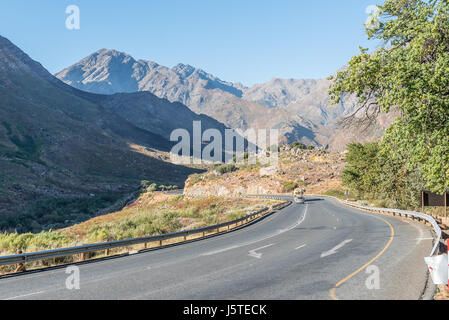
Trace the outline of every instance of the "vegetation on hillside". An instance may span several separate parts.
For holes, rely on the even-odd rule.
[[[21,214],[10,215],[0,221],[0,231],[5,230],[15,230],[20,233],[25,232],[38,232],[42,230],[60,228],[72,224],[84,221],[97,215],[99,210],[112,205],[125,195],[122,194],[108,193],[90,197],[62,198],[41,198],[29,204],[25,212]]]
[[[304,150],[314,150],[315,148],[316,147],[312,145],[308,145],[308,146],[300,142],[296,141],[292,143],[291,142],[290,146],[292,149],[297,150],[297,149]]]
[[[300,185],[296,182],[292,181],[285,181],[283,184],[284,191],[287,192],[291,192],[299,186]]]
[[[335,197],[344,200],[342,199],[346,199],[346,196],[344,191],[339,189],[330,189],[332,190],[327,190],[324,194],[326,195]]]

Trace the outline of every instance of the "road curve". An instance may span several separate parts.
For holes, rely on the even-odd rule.
[[[309,197],[305,205],[293,204],[250,226],[225,234],[198,241],[123,257],[78,265],[80,272],[80,289],[68,290],[66,284],[67,275],[64,268],[60,268],[10,277],[0,278],[0,299],[234,299],[306,299],[420,299],[427,281],[427,271],[423,258],[430,252],[432,244],[430,228],[418,223],[401,218],[372,214],[345,206],[336,201],[317,197]]]

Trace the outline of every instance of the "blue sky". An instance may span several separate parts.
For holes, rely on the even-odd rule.
[[[40,1],[18,0],[1,0],[0,5],[0,35],[8,38],[33,58],[43,64],[50,72],[54,73],[76,62],[98,49],[105,48],[127,52],[137,59],[147,59],[171,67],[178,63],[191,64],[228,81],[241,82],[246,85],[265,82],[274,77],[285,78],[321,78],[329,76],[345,64],[358,50],[358,45],[375,48],[376,44],[367,41],[363,25],[368,17],[366,10],[368,6],[381,3],[380,0],[166,0],[134,0],[122,1],[100,0],[50,0]],[[66,7],[73,4],[80,8],[80,30],[69,30],[65,27]]]

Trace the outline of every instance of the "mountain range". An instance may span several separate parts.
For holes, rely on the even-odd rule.
[[[245,130],[249,128],[260,129],[276,128],[280,130],[281,142],[299,141],[308,144],[327,146],[332,150],[341,151],[345,149],[347,143],[354,140],[365,141],[379,138],[392,119],[388,117],[369,130],[359,131],[340,127],[339,120],[353,113],[357,106],[356,99],[352,96],[344,96],[340,105],[331,105],[329,101],[328,89],[331,83],[328,79],[280,79],[274,78],[265,83],[247,87],[239,83],[226,82],[202,70],[186,64],[178,64],[171,69],[148,60],[137,60],[128,54],[114,50],[101,49],[62,71],[58,72],[55,76],[67,84],[81,90],[99,94],[106,94],[140,92],[150,92],[159,97],[174,102],[179,102],[189,107],[193,112],[210,116],[231,128]]]

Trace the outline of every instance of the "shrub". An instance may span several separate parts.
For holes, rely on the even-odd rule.
[[[344,191],[335,189],[332,189],[327,191],[323,194],[330,196],[336,197],[340,199],[344,199],[346,198],[345,193]]]
[[[13,253],[18,250],[22,250],[26,252],[40,250],[51,249],[68,245],[75,240],[60,232],[50,231],[46,232],[42,232],[37,234],[27,233],[20,234],[16,233],[0,233],[0,251],[4,252]]]
[[[157,184],[155,183],[153,183],[149,185],[146,189],[147,192],[150,192],[157,191]]]
[[[227,215],[226,216],[226,221],[230,221],[239,219],[247,215],[246,214],[243,210],[239,210],[234,212],[233,212]]]
[[[297,188],[298,187],[298,183],[291,181],[286,181],[285,183],[284,181],[283,187],[285,192],[290,192]]]
[[[292,148],[296,150],[296,149],[300,149],[303,150],[307,148],[306,145],[297,141],[296,141],[290,144],[291,149]]]
[[[235,171],[236,170],[237,170],[236,166],[233,164],[225,164],[227,165],[223,165],[217,168],[217,171],[221,174],[223,174]]]

